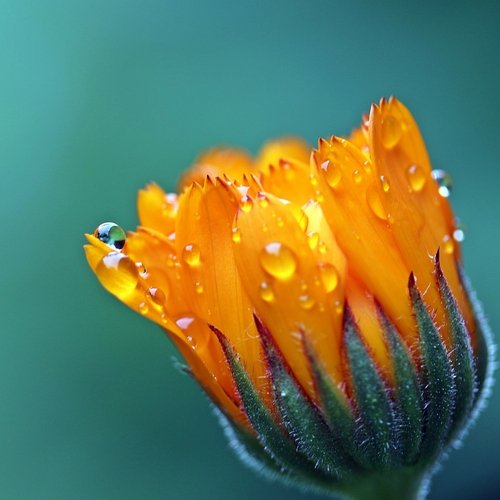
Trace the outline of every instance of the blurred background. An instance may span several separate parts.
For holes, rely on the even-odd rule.
[[[174,191],[179,174],[205,148],[221,144],[241,146],[255,153],[264,140],[293,133],[314,144],[319,136],[349,133],[372,102],[394,93],[410,107],[421,127],[435,167],[449,171],[454,179],[452,202],[465,227],[464,251],[466,268],[490,318],[491,328],[500,335],[498,296],[500,244],[500,124],[500,4],[496,1],[410,2],[388,1],[281,0],[248,2],[176,0],[46,0],[42,2],[0,1],[0,211],[4,226],[2,233],[0,371],[0,497],[8,499],[202,499],[306,498],[300,493],[259,479],[232,455],[205,398],[193,382],[174,368],[175,351],[160,330],[119,303],[101,287],[86,265],[82,249],[83,233],[110,219],[131,230],[136,224],[136,190],[153,180]],[[500,394],[498,390],[461,450],[452,454],[434,481],[430,499],[499,498]]]

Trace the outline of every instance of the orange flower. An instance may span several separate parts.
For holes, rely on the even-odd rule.
[[[100,226],[85,248],[88,262],[105,288],[118,298],[165,329],[189,365],[189,370],[222,412],[250,454],[282,476],[323,488],[333,483],[338,491],[351,491],[363,476],[380,479],[387,470],[403,471],[401,477],[420,477],[466,424],[485,383],[487,355],[484,338],[461,274],[460,243],[463,235],[454,218],[447,198],[451,185],[445,172],[433,171],[419,130],[409,111],[395,98],[375,106],[350,138],[321,139],[312,153],[302,141],[287,139],[266,145],[254,163],[246,153],[235,150],[213,150],[202,156],[181,180],[181,195],[167,194],[154,183],[139,193],[138,209],[141,226],[127,235],[111,222]]]

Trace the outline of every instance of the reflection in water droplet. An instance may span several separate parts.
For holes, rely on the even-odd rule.
[[[366,199],[369,207],[376,217],[382,220],[387,220],[388,215],[385,209],[381,198],[381,194],[377,188],[377,187],[372,185],[368,189],[366,195]]]
[[[320,273],[323,285],[327,293],[331,293],[338,287],[339,277],[337,269],[330,263],[320,263],[319,266]]]
[[[279,242],[272,242],[265,246],[260,255],[260,262],[264,270],[272,276],[281,280],[286,280],[292,277],[297,267],[297,260],[292,250],[285,245]]]
[[[448,235],[443,236],[442,245],[443,251],[447,254],[452,254],[454,250],[454,242],[452,238]]]
[[[237,227],[233,227],[232,232],[232,241],[235,243],[240,243],[241,239],[241,234],[238,228]]]
[[[149,312],[149,308],[146,302],[141,302],[138,307],[139,308],[139,312],[143,315],[145,315]]]
[[[325,173],[326,180],[331,188],[336,188],[339,184],[341,180],[342,176],[341,170],[337,165],[333,163],[327,160],[321,164],[321,168]]]
[[[103,257],[96,269],[96,273],[100,281],[105,288],[119,298],[123,298],[130,293],[134,291],[137,285],[139,278],[137,269],[133,261],[127,256],[120,252],[112,252]]]
[[[249,213],[252,208],[252,202],[251,198],[247,195],[246,195],[242,197],[240,201],[240,206],[241,210],[245,213]]]
[[[107,222],[100,224],[94,232],[94,236],[104,243],[112,248],[117,250],[121,250],[124,246],[126,241],[126,233],[120,226],[115,223],[111,222]]]
[[[135,264],[137,269],[140,276],[140,277],[144,279],[148,277],[147,269],[146,268],[142,262],[136,262]]]
[[[402,130],[401,123],[394,117],[390,115],[384,118],[381,123],[382,131],[381,129],[382,139],[382,143],[386,149],[393,149],[397,145],[401,138],[402,134]]]
[[[274,299],[274,293],[269,283],[265,282],[261,282],[259,286],[259,290],[260,296],[264,301],[269,303],[273,301]]]
[[[432,170],[431,175],[436,182],[438,186],[438,192],[442,197],[447,198],[450,196],[452,188],[452,181],[451,177],[448,173],[443,170],[436,169],[438,170]]]
[[[200,250],[198,246],[194,244],[189,244],[184,247],[182,256],[185,263],[192,267],[196,267],[200,265],[201,259],[201,255]]]
[[[425,173],[422,167],[414,164],[409,167],[407,171],[407,175],[410,186],[412,191],[417,192],[421,191],[425,185],[426,181]]]

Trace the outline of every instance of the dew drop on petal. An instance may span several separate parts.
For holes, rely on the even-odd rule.
[[[95,231],[94,236],[104,243],[112,248],[117,250],[121,250],[124,246],[126,241],[126,233],[120,226],[115,223],[111,222],[106,222],[99,225]]]
[[[320,263],[319,266],[320,273],[322,282],[326,292],[329,293],[333,292],[337,288],[339,281],[339,275],[337,269],[332,264],[328,263]]]
[[[307,233],[307,236],[308,244],[311,250],[313,250],[317,248],[319,240],[319,233],[312,231]]]
[[[210,338],[209,334],[203,321],[192,315],[186,314],[175,319],[176,324],[182,332],[193,350],[200,350],[206,347]]]
[[[240,201],[240,206],[241,210],[245,213],[249,213],[252,208],[253,203],[252,202],[251,198],[247,195],[246,195],[242,197]]]
[[[272,288],[270,284],[266,282],[262,282],[259,286],[259,290],[260,296],[262,300],[268,303],[272,302],[274,299],[274,293]]]
[[[432,170],[431,175],[436,182],[438,186],[438,192],[442,197],[447,198],[450,196],[452,188],[452,181],[451,177],[448,173],[443,170],[436,169],[438,170]]]
[[[339,184],[341,180],[342,176],[341,170],[337,165],[327,160],[321,164],[321,168],[325,173],[326,180],[328,184],[331,188],[336,188]]]
[[[355,169],[352,174],[352,177],[355,184],[359,184],[362,182],[363,178],[363,174],[361,170],[357,169]]]
[[[389,192],[390,188],[390,184],[389,182],[383,174],[381,177],[380,175],[380,181],[382,188],[385,193]]]
[[[166,301],[166,297],[165,293],[162,289],[154,287],[150,287],[148,290],[147,295],[148,300],[152,303],[155,308],[159,310],[162,310],[164,306]]]
[[[387,220],[388,216],[383,204],[380,194],[379,190],[374,186],[370,186],[367,191],[366,195],[366,199],[369,207],[375,216],[382,220]]]
[[[448,235],[443,236],[442,245],[443,251],[447,254],[452,254],[454,250],[454,243],[453,239]]]
[[[101,282],[106,289],[120,298],[124,297],[135,289],[138,283],[139,277],[137,269],[133,261],[127,256],[120,252],[111,252],[102,258],[95,271]]]
[[[235,243],[240,243],[241,239],[241,234],[239,228],[235,227],[232,230],[232,241]]]
[[[381,127],[382,140],[383,146],[387,149],[393,149],[397,145],[401,138],[403,131],[400,122],[393,116],[389,115],[382,120]]]
[[[422,190],[426,182],[425,172],[424,172],[423,168],[415,164],[408,167],[407,171],[407,175],[411,190],[415,192],[418,192]]]
[[[292,250],[285,245],[279,242],[271,242],[265,246],[260,255],[260,262],[263,268],[267,273],[276,278],[282,280],[286,280],[292,277],[297,267],[297,260],[295,255]]]
[[[200,250],[198,246],[194,244],[189,244],[184,247],[182,255],[184,262],[191,267],[199,267],[201,260],[201,255]]]
[[[299,302],[301,307],[305,310],[310,310],[314,307],[315,303],[314,299],[309,295],[307,294],[303,294],[299,296]]]
[[[195,290],[197,294],[202,294],[204,292],[204,288],[202,283],[198,281],[196,282],[195,283]]]
[[[147,303],[145,302],[141,302],[138,307],[139,308],[139,312],[143,315],[147,315],[149,311],[149,308]]]

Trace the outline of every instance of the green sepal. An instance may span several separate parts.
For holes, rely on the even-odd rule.
[[[441,452],[447,441],[452,422],[456,392],[452,365],[435,323],[429,313],[417,287],[414,275],[411,272],[408,285],[411,303],[416,319],[418,328],[421,365],[421,377],[420,384],[424,399],[424,436],[421,449],[421,460],[426,461],[432,459]]]
[[[309,458],[319,470],[335,479],[345,478],[350,475],[352,468],[352,463],[349,457],[337,446],[334,438],[329,428],[317,407],[306,395],[303,390],[293,377],[281,354],[273,343],[270,333],[259,318],[255,317],[255,321],[262,343],[272,384],[275,401],[281,415],[284,424],[290,435],[294,439],[297,449]]]
[[[363,452],[355,442],[356,422],[352,408],[347,398],[341,390],[333,384],[331,378],[325,371],[314,352],[313,348],[304,334],[303,339],[304,351],[308,359],[310,369],[313,375],[316,390],[325,416],[338,447],[344,450],[357,464],[362,464],[364,459]]]
[[[435,276],[442,302],[445,308],[446,315],[450,328],[452,343],[452,348],[450,356],[454,370],[454,378],[456,389],[455,406],[451,431],[453,434],[461,428],[464,422],[469,416],[473,406],[475,395],[477,391],[476,371],[470,339],[470,335],[465,322],[440,266],[439,250],[435,258]]]
[[[242,364],[228,340],[216,327],[209,325],[211,329],[216,335],[221,345],[230,368],[237,390],[242,402],[245,413],[256,433],[257,439],[261,446],[280,468],[284,472],[299,471],[303,474],[307,473],[319,475],[305,457],[296,451],[294,443],[279,427],[274,420],[271,414],[264,404]]]
[[[361,337],[349,306],[346,304],[344,310],[344,322],[343,329],[345,350],[351,378],[354,398],[359,415],[361,425],[357,434],[358,445],[361,449],[361,456],[364,456],[364,465],[368,466],[373,470],[383,470],[391,465],[397,452],[397,442],[395,430],[394,414],[389,393],[372,358],[369,353]]]
[[[418,459],[418,455],[422,439],[423,409],[422,397],[415,365],[409,352],[393,324],[387,316],[380,304],[376,303],[379,322],[383,330],[390,357],[393,363],[394,377],[394,393],[399,452],[402,464],[413,465]]]

